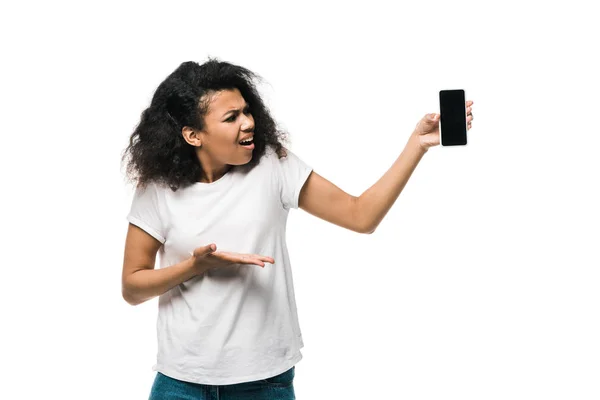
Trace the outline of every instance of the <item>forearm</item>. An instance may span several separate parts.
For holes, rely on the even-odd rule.
[[[189,258],[181,262],[164,268],[156,269],[144,269],[136,271],[127,277],[123,282],[123,297],[130,305],[137,305],[149,300],[166,292],[172,288],[186,281],[199,274],[198,269],[193,266],[193,259]]]
[[[399,196],[419,162],[426,152],[412,136],[411,136],[403,151],[391,167],[377,182],[358,197],[356,201],[358,210],[357,215],[363,218],[363,226],[368,227],[367,231],[374,231],[388,212]]]

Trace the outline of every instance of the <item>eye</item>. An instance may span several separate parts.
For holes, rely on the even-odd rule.
[[[225,120],[225,121],[230,122],[234,122],[237,117],[237,115],[235,114],[233,115]],[[244,111],[245,114],[250,114],[250,108],[249,106],[245,108]]]

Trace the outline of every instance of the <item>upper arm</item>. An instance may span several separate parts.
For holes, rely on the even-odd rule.
[[[301,190],[299,197],[299,207],[309,213],[317,217],[334,224],[359,233],[371,233],[370,229],[364,225],[360,217],[357,212],[357,198],[345,192],[335,185],[313,171],[309,176]]]
[[[123,297],[127,298],[127,280],[130,275],[137,271],[144,269],[154,269],[157,252],[162,245],[162,243],[148,233],[132,223],[129,223],[126,239],[124,254],[124,258],[122,274],[122,289]]]

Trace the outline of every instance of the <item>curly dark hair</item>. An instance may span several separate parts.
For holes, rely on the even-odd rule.
[[[140,121],[131,135],[128,145],[122,157],[122,162],[128,158],[126,173],[129,180],[143,187],[150,182],[167,185],[174,191],[197,182],[203,170],[193,146],[186,142],[182,134],[182,127],[187,126],[199,130],[204,129],[204,117],[207,113],[211,95],[218,91],[237,88],[247,103],[255,122],[254,137],[255,147],[251,161],[246,164],[250,169],[256,165],[264,154],[267,146],[272,146],[280,157],[285,156],[285,148],[282,142],[287,140],[288,133],[279,129],[260,96],[252,79],[264,80],[259,75],[243,67],[208,57],[208,61],[201,65],[192,61],[184,62],[157,87],[149,107],[142,112]]]

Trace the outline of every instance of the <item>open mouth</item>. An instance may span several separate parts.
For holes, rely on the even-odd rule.
[[[254,142],[253,138],[245,141],[240,141],[239,144],[243,146],[251,146]]]

